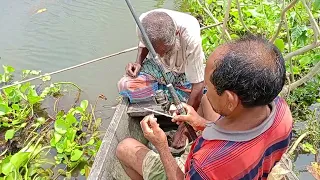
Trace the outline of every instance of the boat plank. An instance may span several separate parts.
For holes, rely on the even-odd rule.
[[[137,119],[131,118],[127,115],[128,103],[127,99],[123,99],[117,106],[116,110],[107,130],[93,164],[89,175],[88,180],[99,180],[104,179],[108,180],[117,179],[127,179],[126,175],[120,165],[120,164],[116,158],[115,153],[116,148],[119,142],[128,137],[134,138],[142,142],[147,143],[143,136],[139,123],[140,119],[138,117]]]

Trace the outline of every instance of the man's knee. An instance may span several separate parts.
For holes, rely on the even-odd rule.
[[[127,138],[123,140],[117,145],[116,152],[116,157],[121,160],[122,159],[126,157],[123,157],[127,155],[126,154],[128,151],[129,146],[133,144],[133,142],[137,141],[136,140],[132,138]]]

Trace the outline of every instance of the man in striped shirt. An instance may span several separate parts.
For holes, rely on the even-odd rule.
[[[180,164],[181,160],[173,157],[170,153],[166,137],[153,116],[147,116],[140,123],[145,136],[156,148],[159,154],[150,150],[134,139],[127,139],[118,144],[117,155],[125,170],[132,179],[177,179],[198,180],[202,179],[210,180],[245,179],[266,179],[274,166],[280,159],[287,149],[291,138],[292,130],[292,117],[288,106],[284,100],[277,96],[282,89],[285,81],[285,66],[283,57],[277,48],[264,39],[254,36],[248,36],[239,40],[218,47],[209,58],[205,71],[205,82],[207,89],[205,99],[212,108],[203,107],[204,117],[216,117],[217,113],[221,115],[218,120],[208,121],[197,114],[191,106],[184,104],[188,114],[175,116],[173,121],[178,123],[187,122],[197,130],[203,130],[202,134],[193,144],[185,164],[185,168],[181,168]]]

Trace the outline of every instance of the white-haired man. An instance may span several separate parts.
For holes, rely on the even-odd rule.
[[[199,22],[193,16],[183,13],[165,9],[155,9],[142,14],[140,20],[160,60],[160,64],[164,69],[169,82],[173,84],[181,101],[186,102],[197,110],[203,93],[204,69],[203,62],[205,57],[203,53]],[[118,83],[118,88],[121,95],[128,97],[131,103],[146,101],[151,99],[156,90],[161,89],[170,97],[159,69],[157,63],[150,59],[149,52],[144,43],[140,31],[137,26],[137,33],[140,40],[136,62],[130,63],[126,66],[126,76],[121,79]]]

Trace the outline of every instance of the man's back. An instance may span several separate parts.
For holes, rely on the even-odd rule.
[[[201,137],[194,143],[186,164],[186,179],[190,179],[194,180],[201,179],[224,179],[266,179],[272,168],[280,159],[287,149],[291,138],[292,122],[292,117],[289,109],[285,101],[280,98],[276,98],[272,105],[272,111],[269,117],[261,124],[257,127],[249,131],[233,132],[223,130],[212,124],[207,127],[203,133],[203,137]]]

